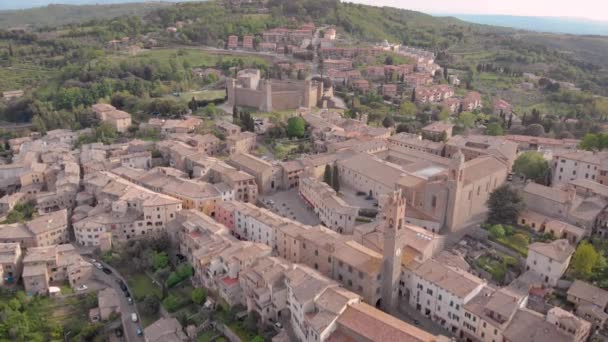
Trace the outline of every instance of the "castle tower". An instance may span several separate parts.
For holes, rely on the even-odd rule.
[[[236,102],[236,79],[232,78],[229,78],[226,83],[227,89],[227,96],[228,102],[230,106],[234,106]]]
[[[460,150],[454,154],[449,164],[448,187],[448,205],[445,226],[450,231],[454,231],[460,223],[460,208],[459,204],[464,204],[459,202],[461,195],[464,179],[464,170],[465,158]]]
[[[261,80],[261,85],[260,89],[262,93],[262,101],[260,110],[264,111],[265,112],[271,112],[273,111],[273,107],[272,102],[273,104],[272,93],[272,84],[270,79],[266,79],[262,81]]]
[[[406,200],[400,189],[389,194],[383,199],[382,208],[382,223],[384,230],[383,264],[382,273],[382,293],[381,306],[383,310],[390,313],[394,311],[396,306],[401,272],[401,257],[403,242],[403,229],[406,205]]]

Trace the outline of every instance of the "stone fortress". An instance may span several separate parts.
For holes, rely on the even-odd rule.
[[[245,69],[238,72],[236,79],[232,78],[227,81],[227,90],[228,102],[230,106],[242,106],[256,108],[261,111],[266,112],[281,110],[296,109],[301,107],[310,108],[317,106],[323,95],[323,83],[310,80],[278,80],[262,79],[260,70],[254,69]]]

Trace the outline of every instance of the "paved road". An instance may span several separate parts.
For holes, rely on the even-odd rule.
[[[125,340],[128,342],[144,341],[143,336],[137,336],[136,332],[138,328],[143,330],[143,328],[140,321],[136,323],[131,321],[131,313],[137,313],[138,317],[140,317],[136,307],[134,304],[129,304],[127,298],[117,282],[117,279],[122,279],[127,284],[126,280],[113,268],[105,264],[103,265],[109,268],[114,272],[112,274],[108,275],[95,267],[94,276],[100,281],[115,289],[120,298],[120,310]]]

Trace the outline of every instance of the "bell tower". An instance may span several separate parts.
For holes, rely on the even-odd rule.
[[[449,165],[448,186],[448,207],[445,224],[448,231],[454,231],[460,223],[459,204],[464,205],[461,201],[460,202],[464,177],[465,157],[460,150],[453,155]]]
[[[403,242],[403,232],[406,204],[406,200],[400,189],[386,195],[383,199],[381,210],[382,216],[382,224],[384,231],[383,265],[382,270],[382,294],[381,305],[382,309],[389,313],[394,311],[397,303],[397,298],[401,273],[401,257]]]

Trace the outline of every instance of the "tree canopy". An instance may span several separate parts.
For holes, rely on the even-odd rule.
[[[492,224],[516,224],[518,218],[520,214],[525,208],[525,204],[521,195],[518,191],[505,184],[497,188],[491,193],[487,203],[489,209],[488,222]]]
[[[515,161],[513,167],[513,171],[518,174],[525,176],[528,179],[530,179],[537,183],[542,184],[546,184],[549,173],[549,164],[540,153],[533,151],[529,151],[521,154]]]
[[[287,135],[290,137],[294,137],[299,138],[303,137],[305,133],[305,123],[304,119],[298,116],[295,116],[288,119],[287,131]]]
[[[595,249],[593,245],[586,241],[582,241],[578,246],[574,254],[570,265],[572,273],[578,278],[583,279],[587,279],[591,277],[593,270],[597,265],[600,260],[600,255]]]

